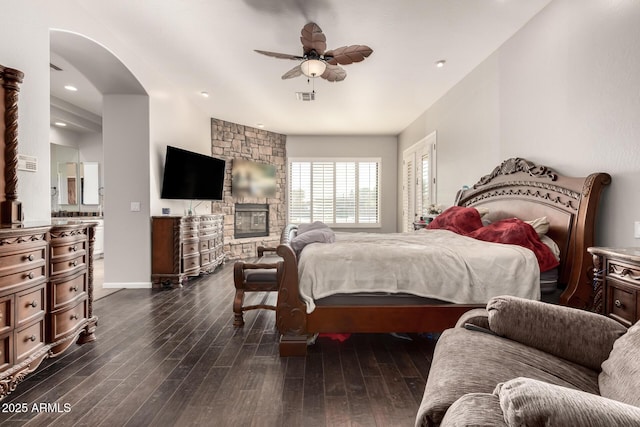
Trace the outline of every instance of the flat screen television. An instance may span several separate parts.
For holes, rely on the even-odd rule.
[[[206,200],[222,200],[225,174],[225,161],[220,159],[167,145],[161,195],[161,199]]]

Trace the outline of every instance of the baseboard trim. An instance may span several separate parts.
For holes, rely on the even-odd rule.
[[[143,289],[152,288],[151,282],[114,282],[108,283],[110,282],[105,282],[102,286],[103,288],[108,289]]]

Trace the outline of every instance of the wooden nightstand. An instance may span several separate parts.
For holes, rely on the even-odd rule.
[[[594,267],[594,306],[597,312],[608,316],[628,327],[640,320],[640,248],[616,248],[592,247],[587,250],[593,255]]]

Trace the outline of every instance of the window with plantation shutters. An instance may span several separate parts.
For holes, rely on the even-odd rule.
[[[381,160],[377,158],[349,159],[333,159],[289,159],[289,187],[288,220],[292,223],[300,223],[320,221],[335,227],[380,227],[379,185]]]

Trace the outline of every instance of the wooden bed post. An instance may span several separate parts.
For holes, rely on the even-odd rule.
[[[570,253],[573,258],[573,267],[565,290],[560,297],[560,304],[585,309],[593,309],[595,296],[592,278],[593,264],[593,257],[586,252],[589,247],[594,246],[595,236],[595,226],[597,219],[597,211],[603,187],[611,183],[611,176],[605,173],[595,173],[588,176],[584,181],[580,206],[574,221],[575,232],[570,233],[574,236],[573,249]]]
[[[279,289],[276,310],[276,322],[277,328],[281,335],[280,342],[280,356],[305,356],[307,351],[306,306],[301,299],[298,284],[297,256],[289,244],[293,233],[297,230],[297,225],[289,224],[282,232],[281,244],[277,247],[277,254],[283,258],[282,267],[278,272]]]

